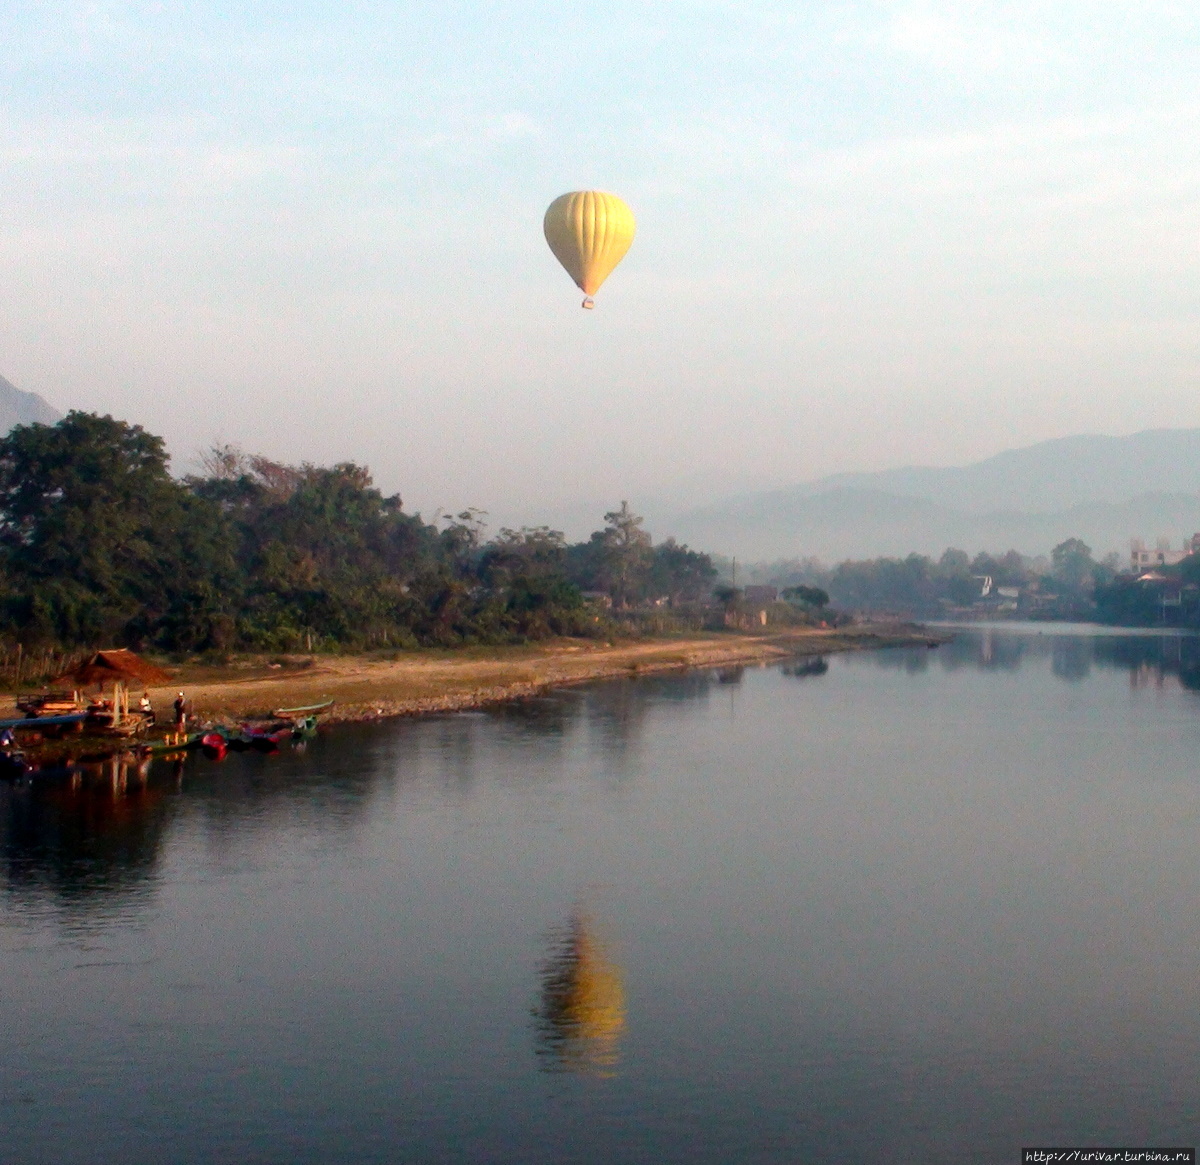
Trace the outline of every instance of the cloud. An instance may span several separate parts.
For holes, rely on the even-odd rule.
[[[1200,102],[1188,102],[1172,107],[1060,118],[919,135],[904,135],[856,146],[809,152],[789,166],[788,179],[798,187],[833,199],[856,198],[914,199],[930,204],[991,199],[993,212],[1015,221],[1034,209],[1076,213],[1087,210],[1145,207],[1183,201],[1193,205],[1200,194],[1200,145],[1193,128],[1200,113]]]
[[[541,131],[536,122],[529,115],[515,111],[506,113],[500,117],[488,119],[483,131],[483,136],[492,141],[502,142],[521,138],[538,137]]]
[[[159,16],[135,3],[30,3],[0,17],[0,60],[16,78],[0,115],[0,244],[11,292],[0,328],[10,376],[58,401],[127,411],[190,450],[196,414],[238,440],[248,401],[293,425],[270,436],[278,456],[365,457],[408,493],[482,503],[588,473],[598,489],[672,477],[686,461],[726,479],[753,465],[788,478],[882,456],[907,439],[954,461],[1004,421],[1030,439],[1088,424],[1195,423],[1195,315],[1200,182],[1195,9],[1029,0],[792,5],[621,1],[602,20],[548,6],[267,6],[262,12],[174,2]],[[554,193],[587,183],[621,191],[638,213],[639,239],[594,314],[585,312],[541,239],[540,214]]]
[[[990,6],[992,19],[982,19],[979,5],[919,3],[905,5],[893,11],[883,28],[881,42],[891,51],[913,58],[928,67],[953,74],[961,81],[968,81],[982,70],[988,73],[1046,68],[1066,64],[1071,59],[1062,44],[1054,44],[1032,32],[1038,25],[1031,15],[1006,22],[997,19],[996,6]]]

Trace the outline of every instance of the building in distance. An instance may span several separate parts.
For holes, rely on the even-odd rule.
[[[1181,550],[1170,549],[1170,539],[1158,538],[1156,550],[1148,550],[1143,539],[1135,538],[1131,540],[1130,570],[1137,575],[1158,566],[1171,566],[1176,565],[1191,555],[1200,551],[1200,533],[1195,533],[1189,538],[1184,538]]]

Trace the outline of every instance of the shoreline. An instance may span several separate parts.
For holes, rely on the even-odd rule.
[[[738,632],[608,643],[566,639],[525,647],[404,651],[390,657],[342,655],[293,657],[278,661],[247,661],[223,666],[183,665],[170,686],[150,688],[151,703],[164,714],[181,688],[186,693],[194,726],[264,719],[276,708],[298,708],[332,699],[334,705],[319,717],[323,726],[466,711],[539,695],[552,689],[603,680],[712,668],[760,665],[800,657],[896,647],[935,647],[953,638],[953,632],[909,624],[870,624],[832,629],[802,627],[754,635]],[[167,724],[165,715],[159,731],[128,741],[97,738],[52,738],[25,746],[26,756],[42,766],[78,763],[80,746],[91,759],[118,755],[159,736]],[[14,695],[0,696],[0,718],[14,705]]]
[[[791,657],[891,647],[937,645],[953,637],[951,633],[914,624],[874,624],[840,629],[794,629],[757,635],[716,633],[677,639],[655,639],[608,645],[575,640],[531,647],[411,652],[391,660],[356,656],[318,657],[301,669],[280,669],[274,674],[239,677],[198,677],[189,685],[186,670],[179,678],[197,720],[243,719],[266,715],[276,708],[301,706],[332,698],[336,704],[320,718],[324,725],[475,709],[544,693],[548,689],[606,679],[782,660]],[[174,689],[150,689],[156,707],[168,707]]]
[[[617,643],[571,640],[521,647],[431,650],[397,653],[390,658],[362,656],[301,657],[269,662],[260,660],[228,665],[182,665],[170,687],[149,688],[151,699],[164,721],[176,692],[182,687],[190,704],[192,724],[236,723],[268,717],[274,709],[302,707],[333,699],[335,704],[320,717],[322,726],[473,710],[542,694],[552,689],[596,681],[710,668],[765,664],[799,657],[908,646],[935,647],[953,638],[953,632],[910,623],[865,625],[836,629],[797,628],[761,634],[715,633]],[[29,743],[25,751],[37,764],[77,763],[81,746],[92,759],[121,754],[161,734],[121,742],[96,738],[61,738]],[[0,718],[15,705],[15,695],[0,696]]]

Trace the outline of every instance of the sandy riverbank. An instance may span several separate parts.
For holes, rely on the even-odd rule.
[[[220,667],[185,666],[178,669],[176,683],[170,688],[152,689],[149,695],[161,714],[167,712],[177,689],[185,689],[195,716],[202,720],[236,720],[331,699],[337,701],[325,722],[350,721],[471,708],[538,693],[548,688],[598,679],[701,667],[714,667],[844,651],[945,641],[947,634],[911,625],[874,625],[831,630],[799,629],[765,635],[711,634],[679,639],[656,639],[610,645],[581,640],[562,640],[530,647],[407,652],[388,658],[364,656],[324,656],[289,660],[273,667],[267,664]]]

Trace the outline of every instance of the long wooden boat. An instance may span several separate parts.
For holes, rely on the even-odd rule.
[[[172,734],[165,739],[150,741],[140,744],[136,747],[136,751],[139,755],[146,756],[161,755],[167,753],[179,752],[195,748],[200,745],[203,733],[196,732],[188,734],[182,733]]]
[[[0,720],[0,730],[9,729],[41,729],[46,727],[79,724],[88,718],[89,712],[81,712],[52,716],[24,717],[16,719],[10,719]]]
[[[246,745],[259,751],[268,752],[276,751],[283,742],[293,739],[295,732],[295,726],[289,723],[285,725],[260,727],[247,724],[243,727],[242,740]]]
[[[321,703],[302,707],[278,709],[272,711],[271,716],[279,718],[316,715],[331,708],[336,701],[331,698]]]
[[[216,738],[223,740],[227,748],[236,751],[251,749],[266,752],[274,752],[284,743],[290,740],[303,740],[316,736],[318,721],[316,713],[303,716],[277,717],[264,721],[247,721],[237,725],[216,725],[207,730],[200,744],[216,749]]]
[[[276,751],[280,744],[295,737],[297,730],[295,724],[289,722],[282,724],[275,722],[265,724],[248,722],[237,726],[220,725],[215,727],[206,735],[206,739],[219,736],[224,740],[227,748],[236,751],[251,749],[267,752]],[[215,741],[210,742],[215,748]]]

